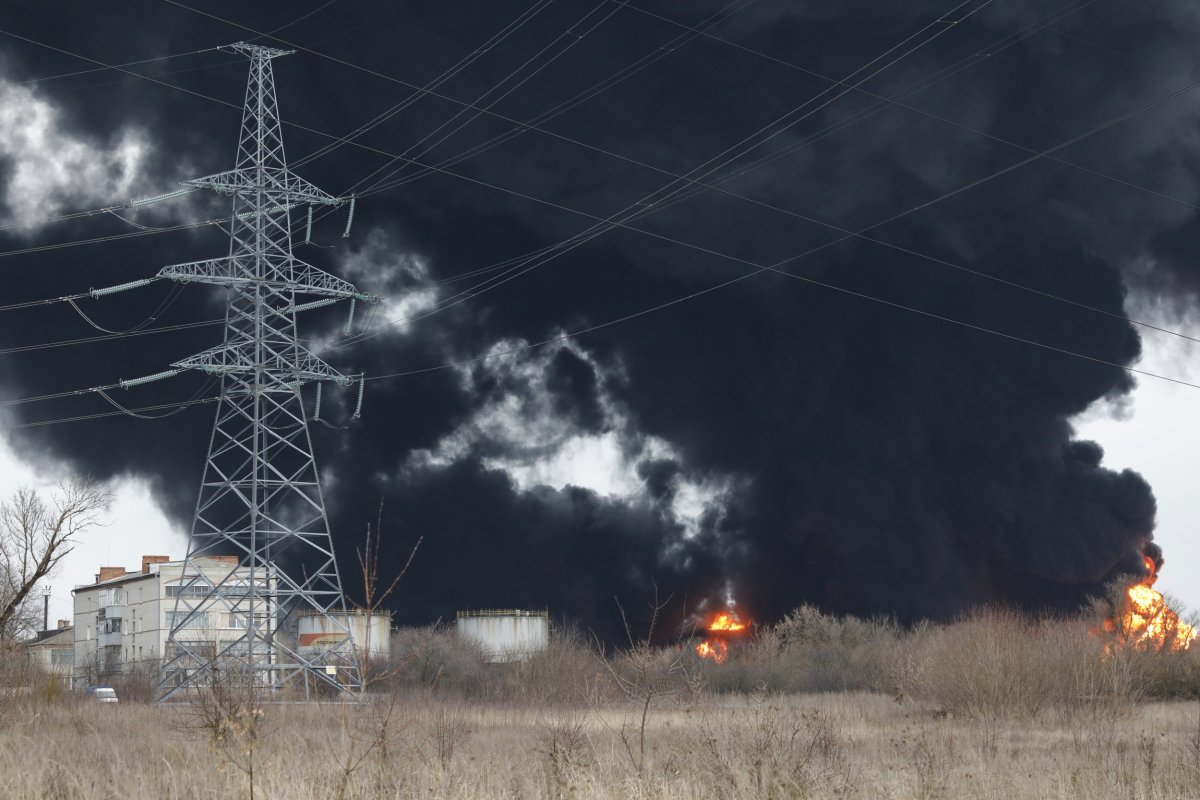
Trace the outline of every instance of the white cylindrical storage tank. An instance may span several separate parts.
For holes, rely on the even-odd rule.
[[[544,610],[538,611],[505,609],[499,610],[458,611],[456,624],[458,635],[479,644],[484,651],[489,662],[494,663],[508,662],[526,659],[535,653],[547,649],[549,636],[548,612]]]
[[[297,636],[298,651],[302,654],[309,655],[332,648],[345,641],[348,632],[353,638],[355,647],[360,651],[368,650],[371,658],[387,658],[390,654],[390,614],[386,612],[376,612],[369,616],[365,613],[357,611],[344,612],[330,612],[328,617],[313,613],[303,613],[298,617]]]

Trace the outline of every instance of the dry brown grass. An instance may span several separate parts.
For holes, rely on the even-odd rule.
[[[491,665],[444,629],[424,629],[401,634],[386,689],[362,705],[240,705],[198,732],[195,707],[90,706],[32,678],[0,694],[0,798],[81,798],[161,799],[255,798],[522,798],[739,800],[743,798],[929,798],[1159,800],[1200,797],[1200,703],[1200,655],[1107,650],[1083,619],[1036,620],[1005,612],[982,612],[950,625],[901,629],[887,622],[840,619],[804,608],[731,650],[729,661],[720,665],[696,659],[688,642],[655,650],[644,642],[604,656],[580,637],[559,636],[548,651],[520,664]]]
[[[884,696],[864,693],[785,696],[760,694],[679,702],[654,714],[648,724],[646,765],[639,775],[614,732],[627,710],[619,706],[582,709],[537,710],[424,698],[400,700],[395,707],[270,706],[257,754],[256,795],[265,798],[684,798],[1095,798],[1192,798],[1197,797],[1196,704],[1143,704],[1118,723],[1078,717],[989,722],[959,719],[901,705]],[[187,735],[174,723],[180,709],[133,705],[115,708],[50,706],[0,730],[1,797],[162,799],[247,797],[246,776],[201,737]]]

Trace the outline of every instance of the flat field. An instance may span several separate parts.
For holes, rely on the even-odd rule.
[[[136,705],[111,707],[52,705],[5,714],[0,731],[0,796],[7,798],[109,798],[131,800],[202,798],[680,798],[936,798],[1146,800],[1200,797],[1200,705],[1195,702],[1143,702],[1118,714],[1046,713],[1023,719],[961,719],[879,693],[693,695],[658,698],[647,713],[643,751],[640,706],[615,702],[576,709],[465,702],[406,691],[363,706],[266,706],[248,717],[205,722],[192,710]]]

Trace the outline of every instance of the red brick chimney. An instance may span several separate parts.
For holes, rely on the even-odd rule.
[[[143,555],[142,560],[142,574],[147,575],[150,573],[150,564],[169,562],[170,558],[169,556],[159,555]]]
[[[97,582],[104,582],[112,579],[121,577],[125,575],[127,570],[122,566],[100,566],[97,578]]]

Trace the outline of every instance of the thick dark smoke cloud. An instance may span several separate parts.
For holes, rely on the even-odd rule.
[[[425,540],[397,604],[399,622],[425,622],[467,606],[543,606],[612,636],[618,624],[613,596],[636,609],[657,589],[693,606],[733,596],[757,618],[771,620],[802,601],[845,612],[943,618],[983,602],[1069,609],[1122,573],[1137,573],[1154,527],[1155,497],[1140,475],[1106,469],[1100,444],[1074,440],[1070,419],[1101,399],[1118,402],[1135,384],[1124,370],[1142,351],[1129,292],[1186,310],[1200,285],[1194,260],[1200,192],[1197,96],[1185,94],[1055,155],[1172,197],[1173,203],[1045,158],[897,222],[872,228],[870,236],[1111,313],[1109,317],[857,239],[787,265],[803,277],[1098,359],[1090,362],[769,273],[571,341],[370,385],[363,423],[345,432],[315,431],[343,570],[382,496],[389,558],[399,565],[419,535]],[[1200,16],[1190,3],[1099,0],[904,101],[924,111],[1036,150],[1050,147],[1200,79]],[[2,150],[7,218],[95,207],[113,186],[139,197],[232,165],[238,111],[115,72],[24,84],[26,80],[89,68],[89,64],[12,38],[1,42],[6,114],[35,100],[56,111],[53,130],[102,156],[141,142],[127,185],[111,156],[94,176],[63,146],[54,152],[80,180],[40,188],[18,180],[35,147]],[[702,290],[752,268],[632,231],[616,231],[502,287],[329,356],[337,366],[374,375],[416,370],[537,342]],[[353,238],[338,240],[343,217],[324,222],[300,256],[390,297],[374,321],[418,315],[473,282],[446,279],[540,247],[589,226],[592,220],[438,173],[359,202]],[[678,174],[688,171],[827,87],[811,75],[700,37],[547,125],[554,131]],[[1027,157],[1026,151],[903,109],[889,108],[730,182],[730,190],[846,228],[866,227]],[[387,75],[422,85],[481,44],[527,6],[521,3],[340,3],[282,30],[280,36]],[[951,4],[756,0],[712,32],[824,75],[843,77],[946,12]],[[120,417],[10,432],[26,453],[65,459],[102,477],[130,473],[148,479],[175,518],[189,520],[211,418],[210,406],[154,424]],[[251,35],[170,4],[74,5],[70,27],[36,3],[6,3],[1,29],[114,64],[215,46]],[[484,182],[605,217],[666,182],[663,175],[532,131],[452,169]],[[213,230],[141,237],[1,258],[13,302],[148,276],[161,265],[222,254],[225,242]],[[5,394],[18,398],[147,374],[217,341],[219,327],[0,356]],[[833,231],[711,191],[637,223],[651,232],[766,265],[837,238]],[[603,6],[591,19],[617,11],[495,108],[507,117],[527,120],[676,38],[683,30],[633,9]],[[343,135],[408,95],[404,87],[303,52],[276,62],[282,116],[301,125]],[[863,86],[890,96],[1044,18],[1044,3],[996,2]],[[438,91],[473,100],[596,6],[581,0],[560,0]],[[244,84],[244,61],[213,51],[131,69],[239,105]],[[399,153],[458,111],[447,101],[425,97],[360,140]],[[5,317],[8,347],[93,334],[67,307],[55,306]],[[3,250],[131,231],[109,217],[2,231]],[[338,193],[382,164],[383,157],[346,145],[300,171]],[[778,152],[871,105],[869,96],[842,98],[751,155]],[[86,305],[101,325],[118,328],[151,314],[166,290],[155,288]],[[290,5],[216,2],[203,10],[267,31],[311,10]],[[106,411],[96,396],[12,407],[10,424]],[[161,317],[162,325],[216,317],[221,298],[192,286]],[[139,216],[139,224],[162,225],[221,213],[217,200],[192,198]],[[444,159],[512,126],[485,116],[429,156]],[[133,405],[179,400],[201,385],[191,377],[121,395]],[[639,8],[695,26],[722,4],[639,2]],[[284,132],[293,159],[327,142],[294,127]],[[307,322],[311,336],[335,339],[340,311]],[[329,414],[346,413],[351,400],[330,392]]]

